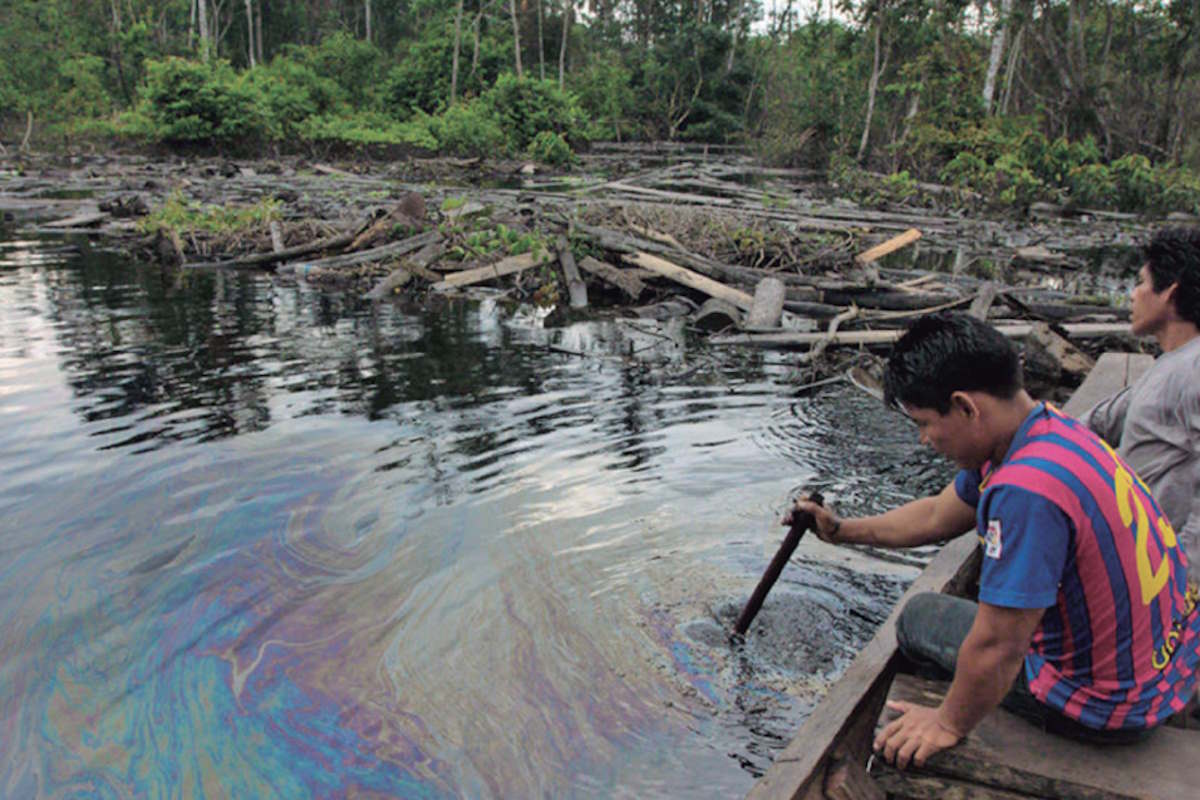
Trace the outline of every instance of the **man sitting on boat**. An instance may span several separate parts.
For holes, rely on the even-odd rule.
[[[1200,658],[1200,613],[1196,613],[1197,588],[1188,585],[1186,561],[1171,525],[1144,484],[1117,453],[1078,421],[1047,404],[1035,402],[1023,388],[1018,355],[1012,344],[988,324],[962,314],[935,314],[918,319],[894,347],[885,372],[885,399],[916,421],[922,442],[957,462],[961,472],[943,491],[876,516],[843,519],[824,507],[798,500],[796,508],[814,515],[817,535],[829,542],[909,547],[950,539],[975,527],[983,548],[978,603],[942,594],[918,594],[903,610],[896,629],[901,649],[915,664],[953,674],[952,684],[939,708],[896,703],[900,716],[878,734],[874,747],[901,768],[956,744],[990,711],[1001,704],[1051,732],[1095,742],[1126,742],[1140,739],[1186,705],[1194,690]]]
[[[1177,228],[1160,231],[1144,249],[1145,260],[1131,298],[1131,332],[1140,336],[1154,336],[1164,353],[1140,379],[1082,415],[1081,421],[1111,444],[1145,481],[1175,529],[1194,571],[1200,567],[1200,229]]]

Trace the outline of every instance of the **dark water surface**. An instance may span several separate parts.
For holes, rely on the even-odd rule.
[[[172,274],[53,242],[22,241],[0,237],[0,777],[2,797],[704,797],[742,794],[885,615],[927,553],[899,562],[806,539],[740,651],[731,650],[724,633],[779,542],[778,514],[796,487],[819,485],[851,511],[875,510],[939,486],[948,467],[915,450],[916,431],[849,387],[795,399],[785,355],[707,350],[668,324],[616,321],[544,331],[535,313],[485,300],[418,312],[370,305],[258,274]]]

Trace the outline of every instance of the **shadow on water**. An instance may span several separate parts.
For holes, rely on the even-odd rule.
[[[817,487],[848,514],[878,510],[936,487],[948,477],[947,465],[914,450],[915,433],[851,388],[795,400],[786,357],[706,349],[673,323],[617,320],[543,330],[537,312],[488,300],[418,308],[378,305],[253,273],[176,274],[89,250],[86,242],[9,241],[0,243],[0,548],[2,718],[0,783],[31,797],[71,793],[174,794],[208,782],[241,796],[379,795],[414,797],[665,797],[743,793],[878,624],[929,553],[888,561],[869,550],[837,549],[806,538],[740,649],[730,648],[725,634],[783,535],[777,519],[794,491]]]

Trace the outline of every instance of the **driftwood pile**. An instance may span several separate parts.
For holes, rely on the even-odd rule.
[[[611,309],[651,316],[683,314],[715,344],[795,348],[816,378],[846,365],[833,351],[856,353],[893,341],[910,319],[929,310],[958,308],[994,322],[1005,332],[1026,342],[1026,364],[1050,383],[1073,384],[1089,365],[1072,341],[1123,334],[1128,314],[1122,307],[1080,296],[1095,289],[1096,271],[1082,269],[1101,248],[1131,244],[1149,233],[1144,225],[1116,214],[1026,221],[970,219],[938,205],[943,194],[931,189],[923,196],[930,207],[864,208],[834,198],[806,172],[765,168],[742,156],[725,154],[697,159],[674,153],[675,163],[642,169],[642,159],[616,148],[592,155],[607,173],[541,177],[503,173],[482,179],[478,162],[463,163],[460,186],[418,184],[422,168],[444,177],[455,163],[393,165],[369,175],[325,165],[103,159],[54,173],[51,167],[0,177],[0,211],[42,235],[86,234],[185,270],[253,269],[360,293],[373,301],[498,287],[515,299],[558,307],[550,322]],[[276,197],[283,214],[260,230],[219,237],[178,230],[147,237],[136,223],[172,191],[184,191],[206,203],[232,205]]]

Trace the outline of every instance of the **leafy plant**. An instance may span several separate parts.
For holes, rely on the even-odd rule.
[[[280,217],[281,202],[273,198],[264,199],[253,205],[211,205],[194,202],[184,197],[180,191],[174,191],[162,206],[152,211],[139,221],[139,228],[145,233],[153,233],[160,230],[173,230],[177,233],[196,231],[223,234],[261,227]]]
[[[556,166],[570,165],[575,160],[575,156],[570,146],[561,134],[549,131],[542,131],[535,136],[526,149],[526,155],[535,161]]]

